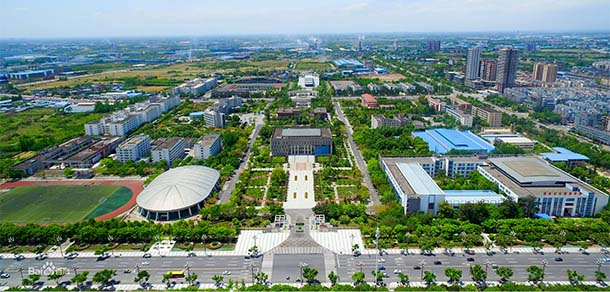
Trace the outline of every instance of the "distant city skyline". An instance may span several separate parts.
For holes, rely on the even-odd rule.
[[[510,2],[499,0],[416,0],[405,1],[383,0],[378,1],[314,0],[299,2],[274,0],[262,1],[205,1],[187,0],[183,1],[141,0],[120,1],[112,0],[97,2],[66,0],[51,1],[33,0],[3,0],[0,4],[0,38],[48,38],[191,36],[269,34],[303,34],[421,32],[437,33],[448,32],[518,32],[539,31],[558,32],[581,31],[610,31],[610,2],[606,0],[515,0]]]

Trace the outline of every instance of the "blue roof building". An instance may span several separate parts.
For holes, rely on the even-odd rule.
[[[540,155],[545,159],[552,162],[565,162],[569,165],[576,165],[581,164],[589,160],[587,156],[577,153],[571,151],[565,148],[561,147],[552,147],[557,153],[548,152],[550,153],[541,153]]]
[[[342,68],[353,68],[364,67],[364,65],[359,61],[351,59],[337,59],[339,60],[335,60],[334,63],[337,67]]]
[[[496,149],[493,145],[481,138],[468,131],[461,131],[443,128],[434,129],[423,131],[413,132],[412,135],[421,138],[428,143],[430,150],[436,153],[444,154],[452,150],[463,150],[478,154],[488,153]]]

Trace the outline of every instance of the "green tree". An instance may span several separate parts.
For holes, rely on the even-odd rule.
[[[92,278],[93,283],[98,283],[102,285],[103,287],[108,286],[109,283],[113,276],[116,275],[116,271],[111,269],[105,269],[95,273]]]
[[[507,267],[500,267],[496,269],[496,273],[500,278],[502,282],[507,282],[513,275],[513,271],[511,268]]]
[[[535,283],[541,281],[544,277],[544,273],[543,269],[537,266],[533,265],[532,266],[528,266],[526,270],[528,273],[528,280]]]
[[[423,281],[428,285],[433,284],[436,280],[436,274],[430,271],[424,271]]]
[[[222,287],[224,279],[224,277],[220,275],[214,275],[212,278],[212,279],[215,283],[215,286],[218,287]]]
[[[192,286],[197,280],[198,279],[198,275],[195,273],[190,273],[189,275],[185,277],[185,279],[189,284],[190,285]]]
[[[64,169],[63,173],[66,178],[71,178],[74,174],[74,170],[72,168],[68,167]]]
[[[87,280],[89,273],[88,271],[85,271],[81,273],[78,273],[72,278],[69,280],[73,283],[80,289],[80,288],[84,282],[85,283]]]
[[[409,283],[409,277],[408,275],[403,273],[404,272],[400,272],[398,275],[400,284],[404,286],[408,285]]]
[[[477,264],[470,266],[470,271],[472,278],[473,281],[480,283],[482,282],[483,283],[486,281],[487,277],[487,272],[483,269],[481,265]]]
[[[604,282],[606,278],[606,274],[603,272],[599,271],[595,271],[595,275],[596,281],[600,282]]]
[[[148,271],[144,270],[140,270],[137,274],[135,278],[134,277],[134,282],[137,282],[141,286],[146,283],[150,279],[151,275]]]
[[[307,281],[307,283],[311,284],[312,283],[317,282],[316,278],[318,274],[318,270],[307,266],[302,268],[303,276]]]
[[[65,277],[66,271],[62,269],[63,270],[57,270],[53,271],[49,276],[48,274],[48,279],[51,280],[55,281],[58,286],[59,286],[59,282],[64,275]]]
[[[578,274],[575,270],[571,270],[569,269],[566,271],[569,281],[575,284],[580,284],[583,280],[584,282],[584,275],[582,275]]]
[[[254,277],[256,282],[256,284],[261,285],[267,285],[268,283],[268,276],[267,274],[262,272],[257,272]]]
[[[334,271],[332,271],[328,274],[328,278],[331,283],[332,286],[336,285],[338,280],[338,278],[337,273],[336,275]]]
[[[37,285],[41,277],[41,275],[39,274],[29,274],[28,277],[23,279],[22,281],[22,285],[25,286],[32,286],[32,290]]]
[[[462,270],[457,269],[453,268],[446,268],[444,272],[446,277],[450,278],[449,279],[449,282],[454,283],[459,283],[462,276]]]
[[[362,272],[356,272],[352,275],[352,279],[356,286],[357,285],[363,285],[365,282],[365,274]]]
[[[381,283],[383,283],[383,279],[384,275],[382,271],[378,270],[374,270],[373,272],[372,270],[372,276],[374,277],[375,281],[375,283],[379,285]]]

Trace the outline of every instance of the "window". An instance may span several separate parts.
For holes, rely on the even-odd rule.
[[[308,199],[308,192],[305,192],[305,199]]]
[[[293,194],[293,199],[296,199],[297,198],[297,194],[295,191]]]

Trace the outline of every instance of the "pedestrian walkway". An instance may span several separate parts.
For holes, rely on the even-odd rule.
[[[338,229],[335,231],[323,231],[311,230],[311,236],[317,243],[326,248],[338,254],[352,254],[352,247],[357,244],[361,251],[364,247],[360,230],[358,229]]]
[[[314,185],[313,165],[315,162],[315,156],[310,155],[306,156],[288,156],[289,169],[288,174],[289,178],[287,196],[287,202],[283,205],[285,209],[310,209],[316,206],[315,200]]]

